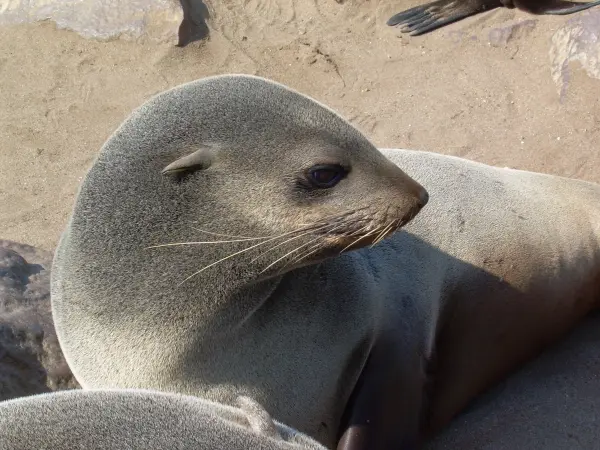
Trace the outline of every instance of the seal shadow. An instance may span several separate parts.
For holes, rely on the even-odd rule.
[[[508,449],[525,448],[533,450],[553,450],[573,448],[595,448],[600,438],[600,412],[598,405],[600,388],[600,313],[596,311],[587,318],[559,344],[550,348],[533,361],[476,399],[444,430],[429,443],[426,450],[475,449]]]
[[[34,247],[6,240],[0,240],[0,401],[42,393],[79,387],[68,366],[59,345],[53,323],[50,300],[50,270],[52,259],[51,253]]]
[[[427,272],[426,277],[440,278],[439,273],[449,270],[460,275],[460,283],[441,286],[439,296],[431,297],[431,302],[439,302],[444,305],[437,325],[434,356],[428,363],[428,375],[423,392],[425,405],[431,404],[435,414],[468,417],[463,431],[469,434],[468,411],[479,408],[476,401],[502,394],[502,388],[492,389],[546,350],[553,352],[552,344],[564,337],[592,308],[588,305],[576,302],[576,306],[559,322],[552,319],[556,313],[549,304],[547,315],[540,307],[540,302],[532,302],[532,295],[519,290],[493,273],[494,268],[503,264],[503,259],[482,257],[482,268],[465,262],[444,252],[405,230],[400,230],[395,237],[373,248],[364,248],[337,258],[363,256],[364,263],[360,270],[372,271],[375,279],[379,276],[376,265],[370,263],[375,259],[384,260],[391,251],[403,255],[398,265],[397,283],[407,288],[398,295],[398,305],[405,316],[404,326],[396,330],[406,342],[410,342],[416,327],[429,325],[422,321],[423,299],[419,297],[418,272]],[[217,385],[259,385],[277,365],[261,364],[257,351],[236,352],[236,365],[254,368],[242,376],[234,374],[225,367],[202,375],[204,384]],[[263,322],[270,317],[280,321],[282,316],[271,312],[281,308],[286,296],[272,295],[277,298],[277,305],[268,300],[256,312],[260,312],[260,319],[248,318],[243,326],[248,330],[260,328],[254,320]],[[190,351],[175,370],[186,378],[197,377],[198,353]],[[426,412],[423,416],[425,429],[432,423],[433,437],[449,424],[447,420],[440,421]],[[353,395],[341,390],[334,396],[345,411],[352,409]],[[565,377],[576,376],[571,367],[557,364],[555,373],[551,370],[546,371],[546,376]],[[549,280],[540,277],[530,281],[531,291],[543,292]],[[288,353],[277,355],[285,368],[285,358],[294,358],[294,351],[292,347]],[[310,336],[296,336],[296,341],[285,335],[286,342],[299,342],[310,340]],[[358,363],[350,350],[347,361],[348,369]],[[572,345],[586,347],[589,343],[585,340],[579,341],[576,334]],[[332,300],[319,297],[319,289],[314,289],[316,303]],[[311,361],[298,362],[310,372]],[[402,360],[410,360],[409,355],[395,355]],[[289,303],[290,310],[297,311],[299,306]],[[290,385],[290,398],[298,396]],[[275,417],[286,424],[289,417]],[[237,343],[224,341],[219,344],[225,346]],[[537,398],[540,408],[544,402],[544,398]],[[315,349],[315,356],[319,351],[327,353],[327,349]],[[486,430],[481,428],[480,435],[486,436]],[[453,302],[452,297],[460,298],[461,302]],[[518,396],[511,396],[512,400],[518,403]],[[310,266],[296,270],[312,270]],[[418,410],[422,405],[410,405]]]

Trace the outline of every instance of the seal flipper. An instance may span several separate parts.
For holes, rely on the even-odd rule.
[[[498,7],[502,6],[500,0],[469,0],[465,1],[455,0],[438,0],[433,2],[406,10],[394,15],[387,21],[387,25],[391,26],[404,25],[401,31],[405,33],[409,31],[411,36],[418,36],[473,15]]]
[[[592,7],[600,5],[600,0],[592,2],[574,2],[563,0],[553,0],[547,1],[542,4],[538,4],[534,1],[530,0],[516,1],[515,6],[520,9],[537,15],[567,15],[582,11]],[[527,4],[530,2],[534,4],[531,5]]]
[[[422,414],[423,391],[425,384],[424,362],[418,352],[399,342],[390,332],[388,336],[382,336],[378,338],[369,356],[345,410],[340,429],[337,450],[365,450],[382,449],[415,450],[420,446],[420,425]]]
[[[209,30],[205,20],[209,17],[208,9],[205,4],[200,0],[179,0],[183,11],[183,19],[179,27],[178,34],[178,47],[184,47],[192,42],[203,39],[208,36]]]

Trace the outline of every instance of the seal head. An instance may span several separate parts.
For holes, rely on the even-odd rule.
[[[52,283],[53,312],[60,342],[73,373],[85,388],[151,388],[202,396],[231,404],[238,395],[250,396],[263,404],[279,419],[332,444],[342,411],[371,344],[378,312],[366,269],[347,260],[350,250],[375,244],[411,220],[428,201],[427,191],[375,148],[356,128],[323,104],[277,83],[248,75],[226,75],[195,81],[161,93],[133,112],[105,144],[81,186],[71,218],[55,255]],[[349,300],[339,288],[341,282],[355,296]],[[333,356],[322,349],[334,346]]]

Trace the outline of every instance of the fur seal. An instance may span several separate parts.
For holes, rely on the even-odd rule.
[[[326,450],[317,442],[289,427],[274,421],[261,405],[250,399],[242,397],[238,398],[239,407],[231,407],[194,397],[143,390],[76,390],[30,396],[0,403],[0,447],[4,450],[67,450],[78,449],[101,450],[249,450],[299,450],[303,449]]]
[[[81,185],[74,208],[55,255],[51,282],[53,312],[59,340],[72,371],[85,388],[147,388],[185,393],[229,404],[240,394],[256,399],[279,420],[313,437],[330,449],[413,448],[457,414],[468,402],[559,337],[596,306],[599,263],[600,186],[586,182],[490,166],[458,158],[411,150],[377,150],[359,131],[325,105],[277,83],[248,75],[227,75],[198,80],[161,93],[134,111],[106,142]]]
[[[50,268],[53,254],[41,249],[7,240],[0,240],[0,401],[13,398],[57,390],[79,387],[65,361],[57,339],[52,320],[50,297]]]
[[[566,15],[582,11],[600,4],[600,0],[589,2],[573,2],[566,0],[436,0],[432,2],[411,8],[394,15],[386,23],[390,26],[404,25],[400,31],[415,36],[427,33],[470,16],[500,7],[505,7],[511,9],[516,8],[534,15]]]

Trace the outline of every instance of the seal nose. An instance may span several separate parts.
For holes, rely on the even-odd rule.
[[[422,187],[419,193],[419,197],[418,204],[419,208],[423,208],[428,202],[429,198],[429,195],[426,189]]]

